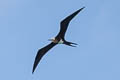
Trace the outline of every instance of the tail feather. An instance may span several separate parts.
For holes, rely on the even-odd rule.
[[[64,44],[65,44],[72,47],[78,47],[74,45],[78,45],[78,44],[70,42],[64,42]],[[72,46],[72,44],[73,44],[73,45]]]

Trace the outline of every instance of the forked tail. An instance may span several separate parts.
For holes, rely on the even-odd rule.
[[[64,44],[65,44],[72,47],[78,47],[74,45],[78,45],[78,44],[71,42],[64,42]]]

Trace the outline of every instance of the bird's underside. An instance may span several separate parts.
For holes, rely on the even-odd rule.
[[[54,39],[50,39],[52,42],[46,46],[38,50],[34,63],[32,73],[34,72],[37,66],[41,59],[45,54],[46,53],[57,44],[65,44],[69,46],[76,47],[73,45],[78,45],[75,43],[69,42],[64,39],[67,28],[70,22],[81,10],[85,8],[86,7],[84,7],[80,9],[75,12],[67,17],[63,20],[61,21],[60,26],[60,31],[56,37]]]

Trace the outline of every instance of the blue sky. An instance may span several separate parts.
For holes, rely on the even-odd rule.
[[[120,80],[120,15],[120,9],[119,0],[58,0],[20,0],[0,0],[0,49],[1,47],[0,54],[0,80]],[[75,11],[79,9],[84,6],[87,7],[75,17],[71,22],[67,31],[66,36],[66,40],[78,43],[79,44],[77,48],[75,48],[63,45],[57,45],[51,50],[43,57],[34,74],[32,76],[32,69],[35,57],[38,49],[41,48],[50,43],[48,40],[50,38],[56,36],[59,31],[60,21]]]

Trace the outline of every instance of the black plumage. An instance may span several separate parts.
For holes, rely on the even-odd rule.
[[[60,31],[56,37],[54,38],[56,39],[52,39],[52,42],[46,46],[42,48],[39,50],[38,50],[34,63],[32,73],[34,72],[37,66],[41,59],[45,54],[46,53],[53,47],[57,44],[59,43],[68,45],[69,46],[75,47],[77,46],[73,46],[78,44],[70,42],[69,42],[64,39],[66,31],[70,22],[81,10],[85,8],[86,7],[84,7],[80,9],[75,12],[69,16],[65,18],[65,19],[61,21],[60,26]],[[73,43],[74,45],[72,45]]]

